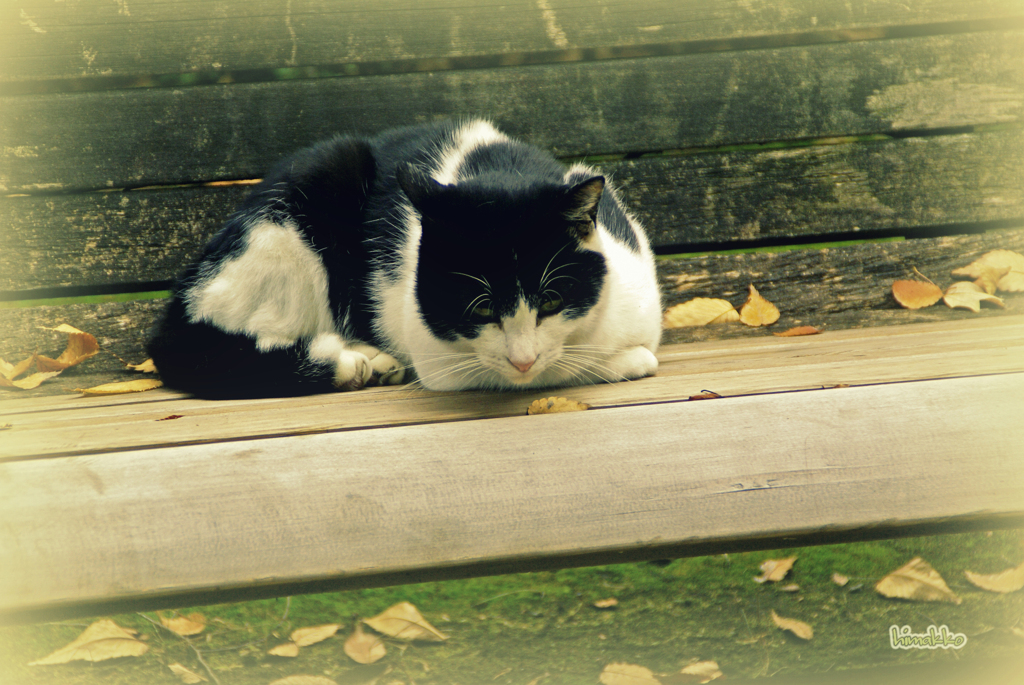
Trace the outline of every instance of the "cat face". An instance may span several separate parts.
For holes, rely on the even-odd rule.
[[[406,191],[421,216],[421,234],[416,281],[416,297],[422,320],[435,338],[446,343],[454,354],[463,355],[450,359],[451,380],[461,386],[514,388],[558,383],[571,375],[573,365],[564,348],[580,334],[600,297],[606,273],[604,256],[587,245],[594,237],[597,204],[604,184],[603,178],[596,177],[572,187],[547,184],[511,186],[485,181],[444,187],[429,179],[416,179],[419,185]],[[439,363],[432,375],[442,376],[444,365]],[[431,382],[428,387],[442,387],[443,383]]]

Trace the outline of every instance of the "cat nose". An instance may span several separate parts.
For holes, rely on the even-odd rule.
[[[524,373],[528,372],[535,362],[537,357],[535,356],[527,360],[516,360],[509,358],[510,363],[517,369],[521,372]]]

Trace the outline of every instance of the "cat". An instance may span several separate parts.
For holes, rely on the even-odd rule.
[[[408,126],[368,138],[338,136],[309,147],[284,160],[263,179],[175,284],[172,297],[149,342],[147,348],[165,384],[204,398],[291,395],[415,381],[429,390],[497,389],[510,390],[636,379],[656,373],[662,314],[653,255],[641,225],[625,211],[611,185],[596,171],[579,163],[567,169],[548,152],[508,137],[486,120],[467,119]]]

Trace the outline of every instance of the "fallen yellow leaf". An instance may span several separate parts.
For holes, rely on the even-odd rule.
[[[198,683],[207,681],[207,678],[192,671],[179,663],[173,663],[168,665],[168,667],[174,674],[178,676],[180,680],[188,685],[194,685]]]
[[[390,607],[377,616],[362,621],[378,632],[401,640],[446,641],[449,637],[442,633],[427,622],[414,605],[408,602],[401,602]]]
[[[975,283],[967,281],[960,281],[951,285],[946,291],[943,298],[944,302],[951,308],[963,308],[968,309],[976,313],[980,312],[982,302],[988,302],[1004,309],[1004,303],[1002,299],[987,293]]]
[[[849,578],[841,574],[837,573],[833,573],[831,578],[832,582],[841,587],[843,587],[849,583]]]
[[[723,323],[739,320],[739,316],[732,304],[725,300],[714,298],[695,298],[686,302],[672,306],[666,310],[663,316],[663,328],[676,328],[702,326],[714,323]]]
[[[781,313],[772,303],[762,297],[754,286],[750,283],[748,299],[740,309],[740,321],[746,325],[754,327],[771,325],[779,319]]]
[[[875,591],[884,596],[919,601],[939,601],[960,604],[961,600],[948,587],[938,572],[920,557],[916,557],[905,565],[889,574],[876,583]]]
[[[1008,569],[996,574],[979,574],[969,571],[965,571],[965,575],[970,582],[979,588],[993,592],[1006,593],[1018,591],[1024,588],[1024,562],[1020,566]]]
[[[599,680],[602,685],[660,685],[660,681],[655,676],[652,671],[642,666],[624,663],[612,663],[605,666],[599,676]]]
[[[36,366],[41,372],[60,371],[78,364],[99,353],[99,346],[95,337],[78,329],[66,324],[62,324],[55,328],[44,328],[50,330],[67,334],[68,340],[66,348],[56,360],[42,355],[36,355]]]
[[[77,388],[75,391],[80,392],[86,395],[111,395],[124,394],[147,391],[163,386],[162,381],[155,379],[139,379],[137,380],[108,383],[86,389]]]
[[[811,640],[813,637],[813,629],[809,624],[793,619],[781,617],[772,609],[771,615],[772,621],[781,629],[789,631],[798,637],[805,640]]]
[[[589,409],[591,405],[562,397],[551,397],[535,400],[528,408],[527,414],[531,415],[557,413],[565,412],[582,411]]]
[[[1006,270],[997,280],[996,285],[998,290],[1017,292],[1024,291],[1024,255],[1008,250],[999,249],[988,252],[967,266],[954,270],[952,274],[977,279],[991,278],[993,274]]]
[[[181,636],[189,636],[201,633],[205,628],[205,618],[200,614],[194,613],[187,616],[167,617],[160,615],[161,624],[173,632]]]
[[[892,293],[897,302],[906,309],[918,309],[933,305],[943,297],[943,291],[936,285],[929,282],[906,280],[896,280],[892,286]]]
[[[618,600],[615,598],[606,598],[608,599],[598,600],[593,603],[593,607],[600,609],[606,609],[613,608],[618,606]]]
[[[49,372],[38,372],[21,379],[13,380],[0,376],[0,387],[13,387],[25,390],[37,387],[43,382],[48,379],[59,375],[61,371],[51,371]]]
[[[30,666],[41,665],[63,664],[78,660],[93,662],[128,656],[140,656],[148,650],[148,645],[136,638],[136,633],[120,626],[109,619],[101,619],[88,626],[73,642],[43,658],[29,663]]]
[[[335,681],[324,676],[299,674],[289,676],[272,681],[269,685],[338,685]],[[377,678],[365,683],[365,685],[373,685]]]
[[[287,642],[276,646],[268,651],[268,654],[273,656],[293,658],[298,656],[300,649],[298,645],[293,642]]]
[[[290,636],[290,640],[301,647],[305,647],[322,641],[334,635],[340,627],[340,624],[326,624],[322,625],[304,628],[300,628],[293,631]]]
[[[386,653],[386,647],[380,638],[367,634],[362,630],[361,625],[357,623],[352,633],[345,641],[343,647],[344,653],[359,664],[372,664],[384,657]]]
[[[688,665],[681,670],[679,674],[673,674],[669,676],[659,678],[663,685],[681,685],[684,683],[698,683],[702,684],[710,682],[724,676],[719,666],[715,661],[700,661]]]
[[[780,559],[770,559],[763,562],[759,567],[763,575],[754,578],[755,582],[761,583],[768,582],[777,582],[783,579],[792,567],[797,558],[795,557]]]
[[[133,364],[129,363],[126,365],[128,369],[143,373],[155,373],[158,371],[151,357],[138,364]]]
[[[772,334],[779,337],[790,337],[811,335],[820,334],[821,330],[813,326],[798,326],[800,327],[795,327],[782,332],[776,332]]]

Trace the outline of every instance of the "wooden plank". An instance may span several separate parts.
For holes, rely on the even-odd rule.
[[[445,60],[503,53],[510,57],[538,51],[578,51],[588,49],[698,41],[717,42],[767,34],[844,32],[848,40],[860,29],[886,27],[971,21],[1020,16],[1022,8],[1012,0],[984,0],[966,4],[953,0],[930,0],[907,5],[897,2],[795,0],[759,5],[733,0],[633,1],[546,2],[475,0],[471,5],[407,0],[357,0],[341,4],[322,0],[298,0],[286,4],[265,0],[248,2],[177,0],[116,5],[112,3],[55,3],[42,0],[29,0],[18,5],[20,18],[0,24],[0,83],[96,76],[115,77],[214,70],[227,71],[333,64],[360,65],[415,60],[430,60],[442,69]]]
[[[366,132],[446,116],[474,114],[492,117],[506,130],[564,156],[617,154],[769,141],[937,129],[1019,121],[1024,110],[1024,33],[1010,31],[643,59],[274,83],[216,85],[202,88],[125,90],[57,96],[0,97],[0,191],[11,193],[113,188],[257,177],[284,154],[334,132]]]
[[[818,235],[827,240],[828,234],[982,223],[1024,218],[1024,131],[1013,129],[994,132],[776,150],[654,157],[602,162],[600,169],[615,179],[627,206],[645,224],[655,246],[685,251],[688,244]],[[0,297],[4,291],[170,280],[196,255],[246,193],[249,186],[233,186],[0,198],[0,225],[7,227],[0,239]]]
[[[113,402],[104,398],[47,399],[0,403],[0,423],[11,423],[0,446],[2,461],[239,439],[328,432],[523,415],[531,401],[556,394],[603,407],[684,400],[706,389],[730,396],[813,389],[838,385],[861,385],[1024,371],[1024,317],[1018,315],[978,321],[889,327],[874,331],[845,330],[799,339],[775,338],[760,332],[757,338],[664,347],[659,353],[661,366],[656,377],[633,382],[518,393],[455,392],[439,393],[399,387],[286,399],[205,402],[162,391]]]
[[[1024,394],[1024,374],[598,410],[582,413],[406,427],[2,464],[0,614],[8,621],[219,601],[245,596],[281,594],[671,556],[782,544],[786,545],[1024,523],[1024,469],[1020,468],[1021,425],[1018,404],[1005,399]]]

